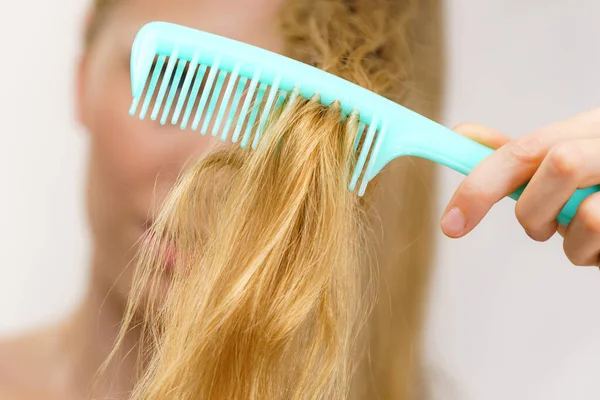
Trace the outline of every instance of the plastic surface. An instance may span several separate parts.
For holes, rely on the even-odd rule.
[[[176,124],[181,116],[181,128],[185,129],[191,121],[191,129],[199,129],[203,135],[208,132],[208,124],[214,113],[217,121],[210,132],[215,137],[223,124],[221,140],[229,138],[244,147],[249,144],[251,126],[258,123],[259,129],[252,143],[254,149],[271,110],[281,104],[281,95],[298,94],[306,98],[318,95],[322,104],[327,106],[338,99],[345,116],[355,111],[359,113],[361,131],[367,125],[365,140],[349,188],[354,191],[362,171],[366,168],[358,193],[362,196],[368,183],[393,159],[403,156],[415,156],[431,160],[466,175],[493,151],[442,126],[402,106],[357,85],[319,69],[254,46],[194,29],[166,22],[153,22],[142,27],[134,41],[131,59],[131,76],[133,103],[129,113],[134,116],[146,87],[148,93],[140,111],[140,119],[148,113],[149,99],[156,89],[158,75],[148,76],[156,57],[161,68],[167,63],[165,75],[168,79],[163,79],[151,117],[156,120],[166,96],[166,101],[160,123],[165,123],[175,100],[176,89],[182,77],[184,64],[188,62],[192,74],[188,73],[181,87],[171,123]],[[569,224],[583,198],[600,190],[598,186],[577,191],[559,215],[558,222],[564,225]],[[256,90],[258,99],[266,98],[266,106],[262,112],[249,102]],[[226,73],[241,78],[236,88],[232,82],[223,88]],[[245,85],[250,81],[244,102],[240,104]],[[247,114],[251,123],[243,130],[243,120]],[[192,116],[192,108],[200,95],[197,112]],[[225,115],[227,102],[233,96],[229,114]],[[508,197],[519,199],[522,188]],[[223,89],[226,101],[219,103],[219,95]],[[203,78],[207,81],[201,94],[200,85]],[[168,83],[171,79],[175,82],[169,92]],[[192,77],[196,68],[199,72],[192,83]],[[212,87],[215,94],[209,99]],[[235,121],[236,115],[245,116]],[[371,157],[366,157],[372,146]]]

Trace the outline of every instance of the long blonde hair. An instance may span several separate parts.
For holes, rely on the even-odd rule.
[[[141,374],[132,399],[408,399],[420,394],[419,352],[431,252],[431,201],[435,176],[431,164],[410,158],[393,162],[372,184],[363,200],[346,190],[358,124],[354,115],[342,122],[337,105],[323,109],[316,98],[285,103],[280,116],[269,123],[257,150],[249,151],[232,146],[216,148],[184,173],[164,204],[149,237],[145,238],[140,250],[134,281],[120,339],[132,325],[141,322],[145,328],[140,347]],[[438,118],[442,62],[440,10],[438,0],[288,0],[281,10],[281,29],[287,55],[338,75],[384,95],[434,119]],[[177,249],[175,268],[165,271],[173,244]]]

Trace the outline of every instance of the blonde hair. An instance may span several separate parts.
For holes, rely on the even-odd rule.
[[[434,173],[431,164],[412,159],[398,160],[380,174],[363,200],[346,190],[353,163],[352,148],[357,132],[356,115],[342,122],[339,107],[321,108],[317,98],[285,104],[281,115],[270,122],[256,150],[250,151],[231,146],[215,149],[184,173],[166,201],[149,236],[141,246],[134,282],[120,339],[132,325],[141,322],[145,327],[140,347],[141,376],[132,399],[346,399],[410,399],[420,390],[421,370],[418,359],[431,252],[430,211]],[[286,54],[355,82],[433,118],[438,118],[442,68],[440,11],[438,0],[287,0],[280,18]],[[164,272],[174,243],[177,249],[175,269]],[[373,304],[373,293],[382,297]]]

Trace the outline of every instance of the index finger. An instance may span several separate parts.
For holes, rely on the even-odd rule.
[[[442,229],[448,236],[455,237],[463,236],[471,231],[482,220],[492,207],[496,203],[525,184],[534,174],[548,150],[548,144],[539,134],[531,134],[510,142],[509,142],[491,154],[468,175],[459,186],[448,205],[444,214],[451,214],[455,220],[450,225],[447,220],[442,220]]]

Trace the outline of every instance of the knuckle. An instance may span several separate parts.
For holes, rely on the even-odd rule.
[[[515,214],[518,221],[530,238],[539,242],[544,242],[550,239],[556,231],[556,227],[553,223],[544,220],[526,205],[518,201],[515,208]]]
[[[550,166],[556,175],[562,176],[574,179],[582,166],[582,159],[579,148],[571,143],[561,143],[553,148],[549,153],[547,158]]]
[[[589,265],[589,260],[581,256],[581,254],[577,251],[570,250],[570,248],[566,246],[564,248],[564,252],[567,257],[568,260],[574,265],[580,267]]]
[[[537,242],[543,242],[547,240],[544,235],[537,231],[532,231],[526,230],[526,234],[533,240]]]
[[[511,142],[511,148],[510,155],[519,163],[528,165],[539,162],[541,158],[543,145],[541,139],[536,135],[528,135]]]
[[[491,200],[491,196],[489,192],[484,185],[475,179],[466,178],[462,185],[462,192],[464,196],[475,202],[488,204]]]
[[[598,264],[598,255],[590,256],[583,253],[579,247],[574,246],[567,244],[566,240],[563,245],[564,252],[568,260],[575,266],[580,267],[592,266]]]
[[[533,240],[539,242],[545,242],[549,240],[553,235],[553,231],[549,228],[545,226],[543,227],[537,228],[532,230],[528,229],[525,230],[528,236]]]
[[[515,209],[515,215],[517,219],[520,224],[527,232],[529,234],[533,233],[535,230],[534,222],[529,211],[529,209],[520,202],[517,202]]]
[[[588,264],[586,257],[584,257],[579,246],[568,238],[563,241],[563,249],[564,253],[571,264],[579,267]]]
[[[587,198],[581,203],[577,212],[577,216],[581,223],[585,231],[595,234],[600,234],[600,197],[596,194]]]
[[[531,235],[540,230],[541,226],[536,220],[535,215],[532,213],[530,208],[521,201],[517,201],[515,208],[515,215],[518,221],[525,230]]]

